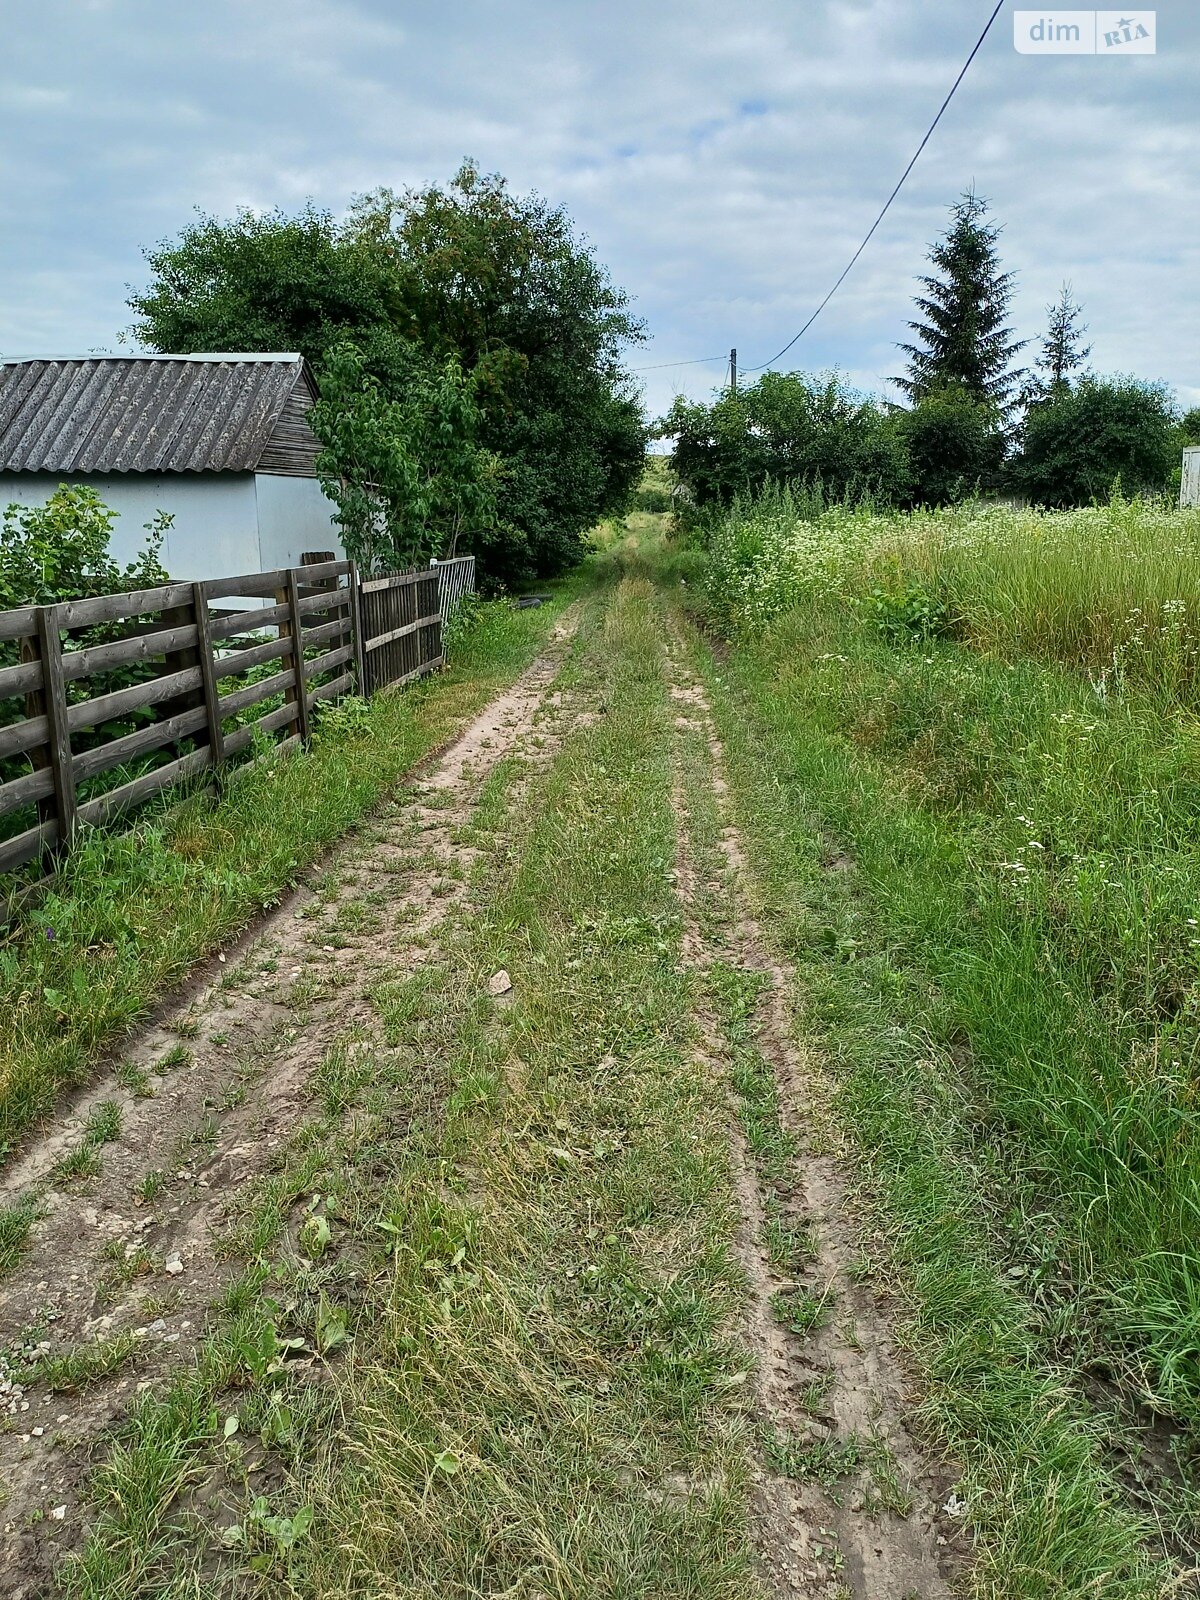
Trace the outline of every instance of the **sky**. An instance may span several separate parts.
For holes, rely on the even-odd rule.
[[[845,265],[912,154],[992,9],[993,0],[612,0],[409,0],[0,0],[0,354],[59,354],[118,348],[130,288],[147,281],[142,249],[177,233],[196,214],[317,204],[340,212],[357,192],[449,180],[465,156],[566,208],[646,323],[647,341],[629,354],[653,416],[681,392],[701,399],[722,382],[731,345],[744,372],[771,359],[801,325]],[[1157,55],[1114,58],[1018,54],[1008,4],[898,200],[831,305],[781,365],[842,372],[858,388],[893,396],[917,275],[954,199],[970,185],[992,201],[1005,265],[1017,273],[1012,319],[1020,335],[1036,339],[1064,279],[1085,307],[1094,369],[1168,381],[1186,405],[1200,404],[1200,4],[1173,0],[1157,7]]]

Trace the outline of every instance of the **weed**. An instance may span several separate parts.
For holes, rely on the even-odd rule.
[[[777,1292],[771,1296],[772,1311],[782,1326],[799,1335],[807,1335],[820,1326],[825,1319],[828,1302],[832,1291],[829,1287],[820,1295],[801,1286],[790,1290]]]

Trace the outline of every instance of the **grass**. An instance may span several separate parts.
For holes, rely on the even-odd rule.
[[[279,898],[318,854],[364,816],[409,767],[441,742],[531,659],[571,591],[560,586],[556,605],[516,613],[500,603],[482,606],[471,630],[459,641],[452,669],[400,694],[383,694],[352,722],[331,721],[305,756],[267,762],[234,773],[219,801],[203,794],[145,816],[127,832],[88,832],[37,902],[0,944],[0,1159],[31,1124],[51,1110],[63,1088],[86,1078],[99,1051],[127,1032],[170,985]],[[168,1054],[184,1060],[182,1045]]]
[[[681,984],[669,759],[670,708],[661,667],[661,619],[649,586],[633,583],[589,608],[583,647],[559,681],[610,709],[570,737],[547,772],[525,785],[510,771],[483,796],[491,861],[422,967],[382,974],[375,991],[378,1037],[341,1043],[325,1056],[314,1084],[314,1113],[235,1222],[231,1247],[249,1259],[194,1367],[139,1402],[94,1482],[96,1516],[87,1549],[60,1569],[61,1589],[74,1600],[123,1600],[257,1582],[280,1594],[437,1596],[534,1591],[579,1599],[633,1594],[748,1600],[760,1592],[747,1536],[749,1431],[740,1407],[747,1358],[727,1339],[739,1282],[729,1254],[734,1222],[722,1109],[692,1049],[691,993]],[[303,1217],[331,1216],[330,1238],[310,1263],[280,1247],[303,1199]],[[513,977],[512,996],[493,1002],[486,981],[503,965]],[[192,1500],[197,1485],[224,1486],[220,1513]],[[252,1482],[245,1470],[265,1450],[272,1470]],[[324,1368],[318,1385],[305,1376],[314,1351]],[[284,1348],[301,1338],[305,1359],[292,1363]]]
[[[1103,693],[1131,684],[1193,704],[1200,686],[1200,513],[1114,496],[1109,504],[1053,514],[973,501],[953,509],[906,514],[840,507],[821,514],[786,490],[738,507],[713,533],[707,579],[711,602],[724,626],[755,629],[814,600],[870,613],[879,597],[911,607],[932,601],[939,625],[976,650],[1005,659],[1059,663],[1090,674]]]
[[[1158,1594],[1152,1521],[1132,1512],[1113,1469],[1131,1447],[1124,1425],[1141,1399],[1174,1418],[1186,1459],[1200,1406],[1196,1231],[1200,1165],[1193,1112],[1195,909],[1200,893],[1191,721],[1151,674],[1104,699],[1075,660],[1057,665],[881,630],[851,588],[872,578],[872,556],[852,555],[833,584],[809,584],[805,606],[758,628],[749,609],[735,650],[719,657],[696,636],[692,656],[707,683],[726,750],[731,789],[762,897],[761,918],[796,969],[804,1014],[838,1072],[837,1115],[858,1145],[890,1234],[890,1259],[913,1306],[912,1340],[930,1383],[926,1419],[961,1461],[981,1556],[974,1583],[979,1594]],[[1124,1416],[1088,1407],[1096,1376],[1119,1379]],[[1148,1489],[1165,1521],[1179,1495],[1150,1467]]]

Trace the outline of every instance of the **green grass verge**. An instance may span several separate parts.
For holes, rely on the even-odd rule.
[[[971,972],[976,959],[1004,960],[979,901],[963,895],[962,812],[951,810],[945,820],[896,781],[893,768],[847,736],[843,720],[852,697],[863,716],[879,714],[897,670],[879,641],[807,617],[721,659],[693,633],[691,655],[707,686],[726,751],[731,795],[749,848],[764,925],[796,969],[802,1010],[837,1071],[837,1114],[859,1145],[911,1311],[910,1339],[928,1386],[925,1412],[931,1427],[960,1460],[978,1552],[972,1592],[987,1597],[1147,1597],[1160,1594],[1165,1572],[1146,1544],[1153,1524],[1135,1513],[1105,1452],[1111,1436],[1077,1390],[1085,1326],[1096,1337],[1086,1281],[1076,1283],[1084,1310],[1049,1292],[1068,1226],[1047,1209],[1046,1159],[1013,1139],[1000,1151],[996,1105],[980,1092],[981,1064],[964,1064],[965,1029],[946,982]],[[923,660],[931,697],[954,694]]]
[[[399,694],[382,695],[360,713],[333,712],[308,753],[234,772],[219,801],[202,794],[142,819],[126,832],[92,832],[81,841],[38,904],[0,944],[0,1160],[31,1123],[51,1110],[64,1086],[87,1079],[99,1050],[129,1029],[191,967],[274,903],[316,857],[359,819],[427,752],[438,746],[532,659],[566,600],[589,580],[585,574],[559,590],[555,605],[516,612],[501,604],[487,605],[459,642],[452,669]],[[0,1224],[0,1238],[12,1235],[18,1223]]]

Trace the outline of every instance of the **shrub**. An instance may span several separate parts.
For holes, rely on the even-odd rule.
[[[1059,507],[1082,505],[1106,499],[1117,479],[1127,494],[1161,493],[1168,489],[1178,462],[1179,418],[1167,387],[1128,378],[1088,378],[1073,388],[1059,390],[1027,411],[1012,475],[1015,485],[1035,503]]]
[[[964,500],[995,481],[1003,458],[1003,437],[995,410],[976,401],[961,388],[947,387],[924,396],[909,411],[899,414],[898,426],[906,444],[911,477],[910,504],[944,505]]]
[[[837,374],[767,373],[756,383],[706,405],[679,399],[658,426],[659,435],[675,437],[672,465],[677,480],[695,508],[731,505],[736,496],[756,493],[770,483],[819,486],[830,500],[869,497],[888,503],[903,496],[908,486],[908,465],[903,439],[894,417],[877,402],[852,390]]]

